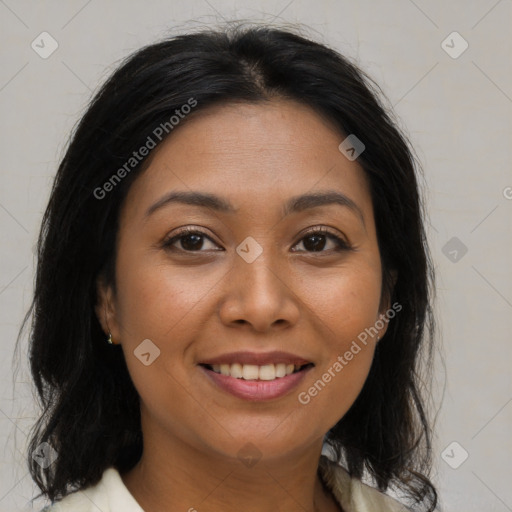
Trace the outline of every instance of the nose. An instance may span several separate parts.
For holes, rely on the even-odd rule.
[[[236,256],[233,268],[226,277],[224,294],[219,309],[219,315],[223,323],[228,326],[232,326],[236,324],[250,325],[255,331],[264,332],[274,329],[284,329],[297,323],[300,314],[299,299],[294,290],[293,284],[287,276],[288,274],[282,267],[278,267],[270,261],[270,251],[265,251],[250,264],[240,257]]]

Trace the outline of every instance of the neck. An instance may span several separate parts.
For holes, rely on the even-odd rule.
[[[322,444],[321,440],[300,453],[284,457],[269,459],[262,458],[254,464],[246,463],[237,458],[224,457],[188,446],[180,440],[170,441],[166,435],[165,444],[156,435],[146,436],[150,441],[144,443],[144,452],[140,460],[133,469],[122,475],[123,482],[142,508],[154,512],[177,510],[187,511],[232,512],[243,510],[257,510],[261,512],[273,512],[277,509],[283,512],[302,510],[306,512],[334,512],[340,510],[331,494],[325,490],[317,473]]]

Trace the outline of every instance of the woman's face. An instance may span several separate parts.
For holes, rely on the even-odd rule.
[[[141,399],[143,426],[201,451],[219,456],[235,457],[250,441],[262,456],[268,459],[300,450],[318,442],[352,405],[367,378],[378,336],[359,336],[379,320],[382,276],[369,185],[359,164],[346,158],[338,148],[344,137],[308,107],[284,100],[258,104],[235,104],[207,109],[180,126],[156,149],[149,167],[131,186],[121,213],[116,266],[117,294],[101,287],[98,314],[122,348],[129,371]],[[304,368],[290,375],[285,374],[297,368]],[[385,324],[377,334],[384,335]]]

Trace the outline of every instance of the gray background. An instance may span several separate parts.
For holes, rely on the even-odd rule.
[[[435,476],[445,511],[511,511],[512,395],[511,377],[512,277],[512,175],[510,171],[512,131],[511,0],[484,0],[474,1],[406,0],[380,1],[316,0],[233,1],[227,0],[159,1],[55,1],[39,2],[0,0],[0,142],[1,146],[0,189],[0,332],[1,340],[0,449],[0,511],[28,510],[27,501],[36,493],[23,458],[28,433],[36,413],[26,363],[26,335],[22,340],[21,353],[12,354],[18,329],[31,298],[36,237],[52,179],[69,134],[92,94],[124,55],[162,36],[235,18],[279,24],[306,23],[310,28],[306,34],[333,46],[358,62],[382,87],[414,145],[425,172],[426,195],[430,218],[429,237],[438,274],[438,313],[441,341],[437,359],[435,404],[440,405],[434,454]],[[59,43],[56,51],[45,60],[31,48],[32,40],[42,46],[40,35],[45,30]],[[456,30],[470,46],[454,59],[464,47],[464,41],[456,36],[446,37]],[[13,376],[12,365],[20,358],[19,371]],[[470,455],[461,465],[465,451]]]

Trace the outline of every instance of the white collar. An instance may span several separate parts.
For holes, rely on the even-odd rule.
[[[324,455],[321,455],[319,463],[319,472],[322,479],[333,495],[344,512],[408,512],[406,508],[390,497],[356,479],[351,478],[347,470]],[[117,469],[109,467],[104,472],[100,481],[95,485],[83,490],[70,494],[49,508],[49,512],[95,512],[99,510],[107,512],[145,512],[138,503],[125,485]]]
[[[408,512],[408,509],[389,496],[370,486],[365,484],[359,480],[351,477],[347,470],[324,455],[322,453],[319,463],[319,472],[321,477],[325,484],[330,490],[344,512]]]

